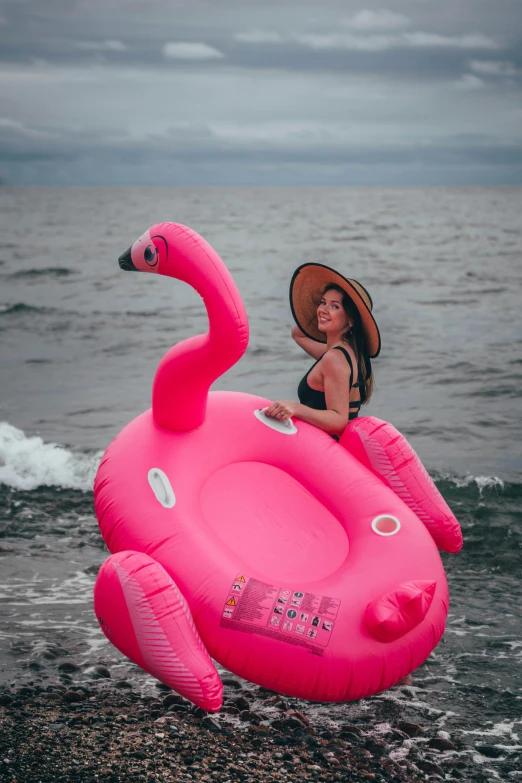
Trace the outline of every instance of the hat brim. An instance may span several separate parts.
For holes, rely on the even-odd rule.
[[[372,302],[370,295],[358,281],[350,280],[326,265],[315,263],[302,264],[294,273],[290,285],[290,305],[293,317],[301,331],[309,338],[321,343],[326,343],[326,335],[319,330],[316,313],[320,296],[328,284],[333,283],[342,288],[355,305],[360,315],[367,342],[368,351],[371,358],[378,356],[381,348],[381,342],[379,330],[371,312]],[[369,306],[365,302],[357,288],[361,289],[368,298]]]

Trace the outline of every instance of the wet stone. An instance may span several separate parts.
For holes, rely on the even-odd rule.
[[[219,722],[219,720],[212,716],[206,715],[202,720],[202,725],[206,728],[212,731],[221,731],[222,729],[221,725]]]
[[[343,730],[340,734],[340,737],[346,741],[352,743],[356,743],[360,741],[360,735],[352,733],[353,732]]]
[[[70,703],[80,702],[85,700],[86,696],[82,691],[74,691],[66,691],[63,695],[63,701]]]
[[[268,689],[262,686],[258,686],[258,694],[262,699],[266,699],[274,696],[278,696],[277,692],[270,689]]]
[[[429,774],[433,774],[441,776],[443,778],[445,777],[445,773],[442,767],[437,764],[430,761],[424,760],[420,760],[415,763],[423,771]]]
[[[368,739],[364,744],[364,747],[374,756],[380,758],[385,754],[387,750],[387,746],[384,742],[380,742],[372,739]]]
[[[132,751],[126,755],[130,756],[129,757],[138,759],[139,760],[144,760],[147,758],[147,754],[141,751]]]
[[[420,736],[424,734],[424,730],[421,726],[417,724],[404,721],[400,721],[402,722],[397,723],[397,728],[406,734],[410,737],[416,737]]]
[[[241,711],[236,707],[232,705],[229,705],[222,708],[221,711],[222,712],[226,714],[234,715],[238,715]]]
[[[114,683],[114,687],[121,689],[132,689],[132,685],[126,680],[119,680]]]
[[[413,684],[413,679],[411,674],[408,674],[408,675],[397,683],[397,687],[412,686]]]
[[[237,690],[241,690],[242,686],[240,682],[234,678],[232,677],[224,677],[223,676],[222,681],[223,686],[232,688]]]
[[[41,656],[48,660],[53,660],[59,657],[67,654],[67,651],[62,648],[58,646],[51,645],[46,649],[42,651]]]
[[[401,742],[410,738],[408,736],[405,732],[403,732],[397,729],[392,729],[390,732],[389,736],[390,736],[392,740],[400,741]]]
[[[355,725],[349,724],[343,724],[341,728],[342,731],[345,731],[354,734],[360,735],[362,732],[361,728]]]
[[[456,748],[453,742],[445,738],[439,737],[431,738],[428,743],[429,747],[437,750],[442,751],[455,750]]]
[[[505,750],[491,745],[479,745],[475,747],[480,754],[489,758],[499,758],[507,753]]]
[[[111,677],[110,671],[106,666],[102,665],[97,665],[90,668],[88,672],[92,679],[107,679]]]
[[[311,724],[310,723],[310,719],[302,713],[296,710],[290,710],[288,711],[287,712],[287,716],[296,718],[304,724],[307,725]]]
[[[80,670],[81,667],[76,664],[72,662],[61,662],[58,667],[58,671],[66,673],[72,673]]]
[[[48,701],[61,702],[62,700],[62,694],[56,691],[51,691],[44,694],[44,698]]]
[[[292,716],[285,719],[284,723],[286,727],[293,729],[299,728],[302,729],[306,728],[306,725],[300,720],[296,717]]]
[[[171,693],[164,697],[162,701],[163,706],[168,708],[172,705],[181,705],[185,703],[185,700],[178,694]]]
[[[239,696],[235,697],[231,697],[227,702],[232,705],[237,707],[240,711],[249,710],[250,708],[250,704],[247,699],[243,696]]]
[[[35,694],[34,688],[26,686],[22,686],[24,687],[19,688],[17,692],[16,693],[17,696],[25,697],[27,696],[31,696]]]

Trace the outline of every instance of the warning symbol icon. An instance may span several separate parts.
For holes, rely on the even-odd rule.
[[[236,601],[234,597],[232,595],[229,600],[226,602],[226,606],[236,606]]]
[[[235,581],[238,582],[245,582],[245,577],[241,575],[237,577]]]

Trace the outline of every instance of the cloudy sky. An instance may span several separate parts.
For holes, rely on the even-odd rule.
[[[0,0],[0,181],[15,184],[249,184],[337,184],[522,184],[522,0],[364,0],[53,0]]]

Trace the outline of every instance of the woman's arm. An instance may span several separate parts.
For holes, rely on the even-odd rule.
[[[295,342],[307,353],[315,359],[319,359],[326,351],[326,345],[318,342],[309,338],[301,331],[297,325],[292,326],[291,335]]]
[[[293,416],[309,423],[329,433],[339,435],[343,432],[348,422],[349,412],[349,400],[350,368],[340,351],[329,351],[321,362],[327,410],[315,410],[298,402],[290,401],[276,401],[265,411],[266,415],[283,421]]]

